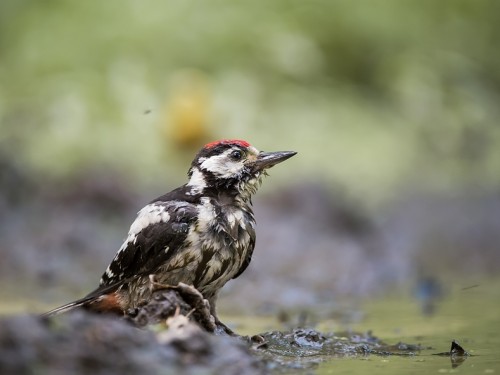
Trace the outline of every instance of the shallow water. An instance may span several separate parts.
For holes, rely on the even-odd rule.
[[[362,332],[372,331],[373,335],[390,344],[401,342],[412,344],[420,344],[423,349],[413,355],[405,356],[383,356],[375,355],[340,357],[296,358],[298,364],[316,362],[320,363],[314,366],[306,365],[303,370],[293,370],[293,373],[342,374],[368,373],[373,374],[398,374],[405,373],[416,374],[443,373],[488,374],[500,373],[500,279],[484,281],[480,283],[458,284],[449,287],[440,300],[436,302],[435,311],[432,315],[424,315],[418,301],[408,292],[394,293],[388,296],[378,296],[370,301],[363,303],[360,309],[363,313],[363,318],[353,323],[340,323],[335,319],[323,321],[315,328],[325,333],[340,331],[347,329]],[[273,327],[269,320],[261,319],[254,322],[250,319],[236,319],[243,333],[249,333],[272,329],[279,329],[276,322]],[[449,352],[452,340],[456,340],[471,355],[453,364],[450,357],[434,355],[438,353]]]
[[[489,280],[470,288],[465,285],[455,285],[437,305],[435,314],[431,316],[423,316],[417,302],[409,296],[396,295],[368,303],[363,307],[367,314],[366,318],[354,328],[361,331],[372,329],[375,335],[390,343],[396,343],[400,341],[420,344],[431,349],[426,349],[411,357],[378,357],[374,356],[328,361],[319,366],[318,374],[336,374],[365,372],[390,374],[410,373],[415,374],[426,373],[459,373],[482,374],[500,373],[500,280]],[[471,355],[454,369],[449,357],[436,356],[432,354],[449,351],[452,339],[457,340]]]

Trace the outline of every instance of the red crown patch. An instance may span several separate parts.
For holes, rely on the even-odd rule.
[[[243,147],[247,147],[251,146],[249,143],[243,140],[231,139],[226,139],[224,140],[220,140],[212,142],[209,143],[204,146],[205,149],[209,149],[217,146],[222,144],[225,145],[237,145]]]

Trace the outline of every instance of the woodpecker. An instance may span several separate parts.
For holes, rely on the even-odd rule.
[[[256,240],[255,225],[251,199],[261,184],[267,169],[295,155],[294,151],[261,152],[244,140],[221,140],[206,144],[195,157],[188,172],[189,179],[186,184],[152,201],[139,211],[129,230],[128,235],[102,276],[98,288],[84,297],[43,314],[49,316],[81,307],[98,312],[125,313],[146,303],[152,296],[151,280],[158,284],[175,286],[181,282],[196,288],[209,303],[211,313],[218,322],[215,308],[218,291],[230,280],[236,278],[243,273],[250,263]]]

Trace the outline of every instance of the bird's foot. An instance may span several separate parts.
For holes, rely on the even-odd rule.
[[[239,336],[217,318],[216,316],[212,311],[209,301],[203,297],[203,296],[194,286],[183,283],[182,282],[177,285],[169,285],[156,282],[154,274],[149,276],[150,282],[150,287],[152,292],[157,290],[166,289],[172,289],[177,291],[185,302],[189,304],[193,309],[192,313],[195,319],[204,329],[217,335]]]
[[[216,318],[212,316],[210,309],[210,304],[197,289],[190,285],[182,283],[179,284],[170,288],[177,290],[184,300],[194,309],[193,314],[195,316],[195,320],[205,329],[210,332],[216,333],[217,329]]]
[[[174,288],[177,289],[183,298],[195,309],[196,319],[205,329],[217,335],[222,335],[239,336],[227,326],[219,320],[217,316],[212,309],[208,300],[204,298],[202,294],[194,287],[183,283],[180,283]]]
[[[217,327],[215,323],[215,318],[211,315],[210,304],[196,288],[190,285],[184,283],[180,283],[177,285],[171,285],[160,283],[155,280],[155,275],[153,274],[149,275],[149,287],[152,293],[159,290],[168,289],[177,291],[182,299],[193,308],[193,311],[187,315],[193,314],[196,321],[206,330],[210,332],[216,332]]]
[[[174,289],[175,287],[170,285],[157,282],[154,274],[150,274],[149,276],[149,280],[150,282],[149,286],[151,293],[157,290],[168,289]]]
[[[218,335],[239,336],[238,334],[237,334],[226,325],[219,320],[217,316],[214,317],[216,327],[214,331],[215,334]]]

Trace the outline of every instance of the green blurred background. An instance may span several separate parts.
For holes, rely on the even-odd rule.
[[[250,295],[249,282],[280,285],[263,296],[254,291],[256,300],[287,304],[330,300],[339,294],[366,293],[398,283],[440,279],[444,273],[452,278],[496,276],[500,268],[500,128],[497,124],[500,112],[500,2],[491,0],[385,1],[117,1],[3,0],[0,4],[0,226],[0,244],[3,293],[10,297],[19,286],[50,302],[62,300],[61,283],[73,297],[93,288],[124,236],[138,209],[147,201],[184,182],[186,172],[195,151],[205,142],[219,138],[243,138],[263,150],[296,150],[299,155],[273,170],[255,200],[260,232],[254,264],[240,283],[231,283],[227,293]]]

